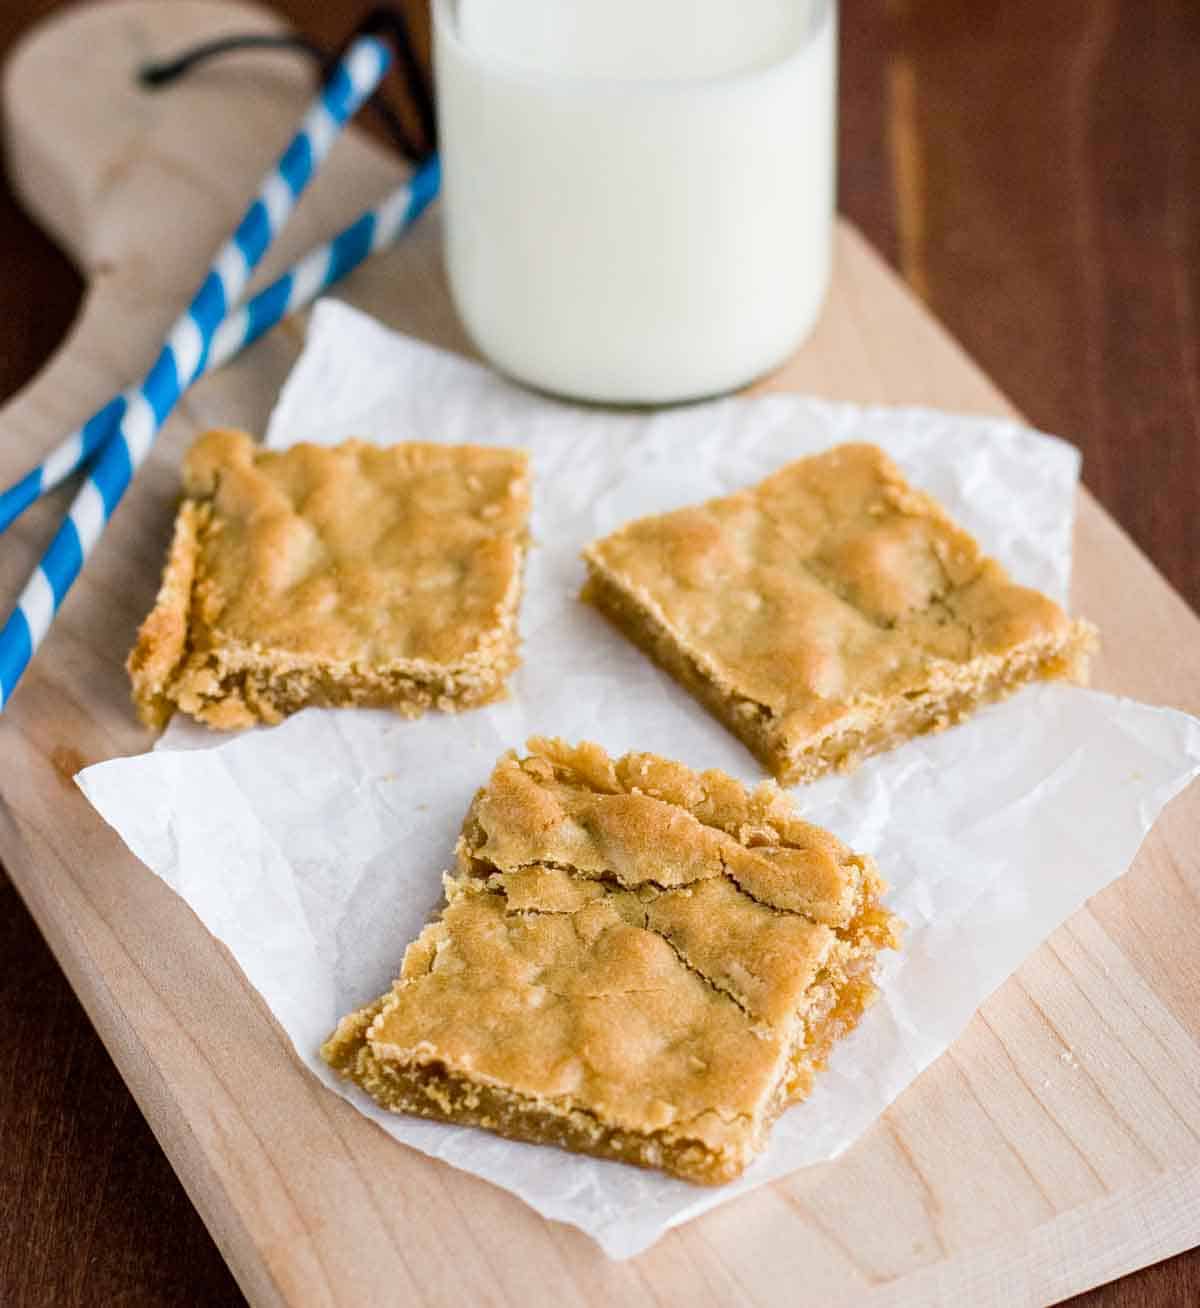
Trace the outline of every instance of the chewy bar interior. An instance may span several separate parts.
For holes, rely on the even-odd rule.
[[[326,1061],[389,1109],[488,1129],[506,1136],[662,1170],[688,1180],[716,1185],[736,1177],[766,1145],[771,1123],[787,1105],[804,1097],[835,1042],[854,1027],[875,993],[871,974],[879,949],[897,946],[899,924],[878,901],[885,887],[872,861],[796,815],[787,796],[769,781],[751,792],[721,771],[697,772],[647,753],[611,759],[599,746],[534,739],[527,757],[504,756],[469,808],[441,914],[408,948],[392,991],[342,1021],[322,1051]]]
[[[352,440],[333,447],[299,444],[282,451],[264,451],[242,432],[218,429],[200,437],[184,460],[184,492],[161,588],[128,661],[136,706],[147,725],[162,726],[177,708],[216,729],[272,723],[309,704],[387,706],[411,717],[431,708],[456,710],[498,699],[519,658],[517,618],[530,503],[528,458],[516,449],[408,442],[382,447]]]
[[[891,459],[871,444],[849,444],[788,464],[756,486],[695,506],[633,522],[585,549],[588,577],[583,596],[690,691],[750,748],[779,781],[789,784],[856,765],[864,757],[957,722],[979,706],[1036,679],[1085,680],[1096,631],[1040,593],[1017,585],[932,498],[910,486]]]

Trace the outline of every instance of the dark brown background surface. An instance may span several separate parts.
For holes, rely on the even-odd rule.
[[[1193,0],[1010,0],[999,6],[948,0],[842,0],[840,205],[1034,423],[1081,446],[1086,483],[1192,605],[1200,607],[1200,2]],[[0,869],[0,1307],[240,1303],[240,1293],[14,890]],[[70,323],[82,287],[68,263],[25,217],[0,183],[0,402],[33,376]],[[1200,1304],[1200,1249],[1073,1300],[1090,1308],[1142,1308]],[[276,0],[276,8],[328,45],[341,38],[364,6],[338,0]],[[37,18],[61,7],[60,0],[0,0],[0,52]]]

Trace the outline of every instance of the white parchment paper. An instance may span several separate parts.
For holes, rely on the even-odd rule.
[[[309,710],[278,726],[224,739],[176,721],[153,753],[92,766],[78,778],[85,794],[143,862],[173,887],[230,949],[313,1072],[397,1139],[512,1191],[545,1216],[578,1225],[615,1258],[639,1253],[670,1227],[794,1169],[831,1158],[850,1144],[959,1033],[977,1006],[1073,909],[1125,870],[1161,807],[1200,770],[1200,723],[1184,714],[1066,687],[1036,687],[948,732],[903,746],[850,776],[796,789],[802,813],[876,856],[893,888],[888,902],[910,924],[904,951],[883,956],[880,1000],[835,1055],[811,1097],[778,1121],[768,1153],[737,1183],[712,1191],[625,1166],[502,1140],[485,1133],[386,1114],[323,1067],[316,1050],[341,1015],[384,991],[408,943],[441,900],[440,879],[468,802],[500,753],[536,733],[598,740],[612,752],[643,748],[757,781],[762,771],[731,735],[576,598],[583,575],[580,546],[628,519],[748,485],[791,458],[852,438],[880,443],[1023,581],[1065,598],[1078,458],[1071,446],[1006,421],[964,418],[922,410],[865,409],[795,397],[734,398],[663,412],[617,413],[573,407],[533,395],[464,360],[398,336],[344,305],[327,300],[315,310],[306,347],[270,420],[267,442],[419,439],[521,445],[534,455],[536,509],[522,620],[525,660],[506,704],[409,723],[382,712]]]

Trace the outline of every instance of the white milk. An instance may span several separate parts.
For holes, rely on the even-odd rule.
[[[481,351],[500,369],[532,385],[573,397],[612,402],[665,402],[709,395],[742,385],[781,362],[808,332],[819,310],[829,277],[834,162],[836,0],[435,0],[435,56],[444,174],[447,269],[460,317]]]

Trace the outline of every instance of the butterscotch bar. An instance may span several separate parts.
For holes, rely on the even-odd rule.
[[[910,486],[890,458],[875,446],[851,443],[787,465],[756,486],[692,507],[635,521],[585,549],[588,578],[583,595],[733,731],[784,785],[853,766],[866,757],[923,733],[942,729],[1032,680],[1085,681],[1096,630],[1087,622],[1070,620],[1052,599],[1016,584],[932,498]]]
[[[834,1044],[855,1026],[875,992],[871,973],[879,949],[897,946],[898,923],[879,902],[885,887],[871,859],[797,817],[787,796],[770,782],[751,792],[721,771],[697,772],[647,753],[611,759],[600,747],[534,739],[526,757],[504,756],[467,813],[441,916],[409,946],[392,991],[342,1021],[321,1052],[327,1061],[388,1109],[487,1129],[511,1137],[662,1170],[690,1181],[715,1184],[735,1178],[766,1145],[771,1124],[787,1105],[805,1096]]]
[[[519,451],[479,446],[409,443],[380,447],[352,440],[335,447],[301,444],[279,452],[262,450],[244,433],[220,429],[200,437],[184,461],[184,494],[159,595],[128,661],[136,707],[146,723],[159,728],[177,708],[216,729],[275,722],[307,705],[384,705],[411,717],[433,707],[455,711],[499,698],[518,659],[517,619],[529,508],[527,457]]]

